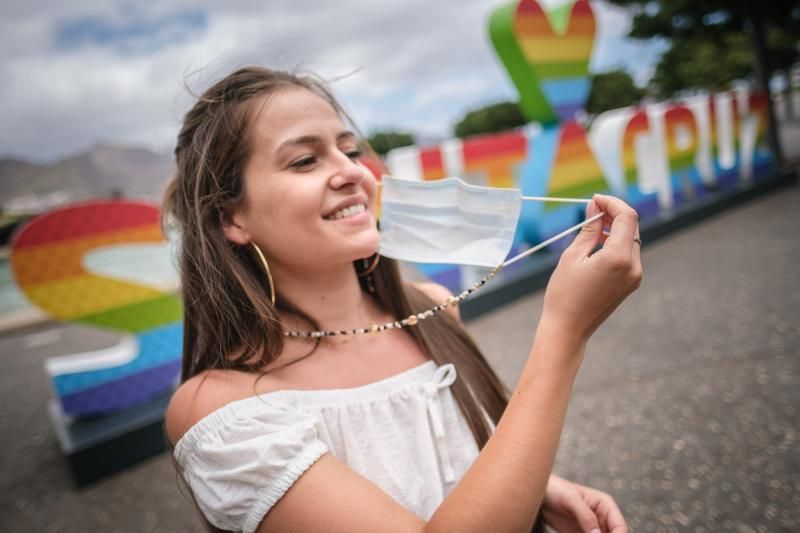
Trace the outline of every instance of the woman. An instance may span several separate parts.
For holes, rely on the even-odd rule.
[[[360,142],[340,106],[322,84],[306,78],[260,68],[244,68],[210,87],[186,116],[176,150],[178,172],[168,192],[164,208],[182,230],[180,263],[185,311],[183,381],[167,409],[166,426],[180,470],[211,529],[257,531],[530,531],[541,508],[543,519],[559,531],[628,531],[618,508],[610,496],[550,475],[571,389],[589,336],[641,281],[636,212],[617,199],[596,195],[588,213],[606,212],[605,219],[585,227],[562,256],[548,286],[542,315],[528,361],[510,398],[458,320],[458,311],[446,288],[402,283],[395,262],[377,255],[376,181],[361,160]]]

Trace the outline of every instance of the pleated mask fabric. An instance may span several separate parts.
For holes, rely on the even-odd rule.
[[[411,181],[384,176],[382,180],[379,254],[399,260],[423,263],[442,263],[494,267],[502,263],[511,249],[521,208],[521,192],[514,189],[501,189],[471,185],[455,177],[431,181]]]

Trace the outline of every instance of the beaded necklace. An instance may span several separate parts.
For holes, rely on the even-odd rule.
[[[352,336],[363,334],[379,333],[383,331],[417,325],[421,321],[431,317],[450,306],[457,305],[493,278],[503,265],[499,265],[481,280],[457,295],[448,297],[445,301],[423,312],[412,314],[401,320],[387,322],[383,324],[373,324],[369,327],[355,328],[348,330],[330,330],[310,331],[306,332],[291,330],[284,331],[284,337],[316,338],[346,336]]]

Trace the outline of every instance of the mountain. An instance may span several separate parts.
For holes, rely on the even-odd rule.
[[[0,203],[7,205],[14,200],[26,197],[42,197],[56,193],[65,193],[72,200],[111,196],[117,194],[127,197],[148,197],[159,200],[174,170],[172,157],[140,148],[106,145],[99,145],[88,151],[66,158],[51,164],[38,164],[14,158],[0,159]]]

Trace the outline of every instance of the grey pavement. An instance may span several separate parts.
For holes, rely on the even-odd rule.
[[[797,234],[800,187],[781,189],[644,247],[645,279],[642,288],[629,298],[593,338],[577,381],[555,468],[564,477],[613,493],[635,531],[728,531],[747,532],[800,531],[800,268],[800,239]],[[48,327],[0,336],[0,357],[4,370],[0,377],[0,531],[128,532],[201,530],[187,499],[179,493],[171,459],[166,454],[82,490],[74,489],[45,411],[49,392],[42,361],[72,346],[99,347],[111,341],[76,327]],[[542,295],[539,291],[467,324],[470,330],[506,383],[513,385],[526,358],[541,309]]]

